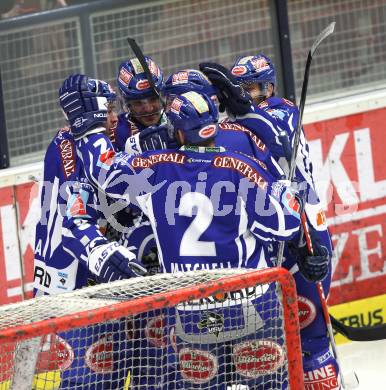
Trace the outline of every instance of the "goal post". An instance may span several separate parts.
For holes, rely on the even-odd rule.
[[[86,288],[65,294],[41,297],[20,303],[0,307],[0,389],[14,389],[13,384],[20,382],[38,390],[87,388],[92,389],[222,389],[300,389],[304,388],[296,289],[292,275],[284,268],[271,268],[263,270],[227,269],[158,275],[125,280]]]

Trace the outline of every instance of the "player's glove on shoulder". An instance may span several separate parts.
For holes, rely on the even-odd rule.
[[[301,273],[306,280],[310,282],[318,282],[323,280],[327,275],[329,271],[329,266],[331,259],[330,254],[326,247],[322,245],[316,236],[312,229],[310,232],[314,254],[310,255],[306,244],[300,247],[296,247],[293,243],[289,243],[289,248],[290,254],[296,258],[299,269]]]
[[[220,111],[223,112],[225,107],[226,111],[234,116],[239,115],[244,115],[250,111],[252,102],[250,95],[239,85],[235,78],[227,68],[217,63],[204,62],[199,64],[199,68],[209,79],[216,88],[220,106]]]
[[[133,136],[128,138],[125,145],[125,151],[130,154],[138,154],[148,150],[176,149],[178,145],[173,131],[168,124],[164,124],[157,126],[151,126],[144,129],[139,132]]]
[[[116,242],[112,242],[97,246],[90,254],[88,260],[88,266],[90,271],[97,276],[97,281],[103,283],[112,282],[112,281],[147,275],[147,270],[140,262],[136,261],[136,257],[135,254],[126,248],[120,245]]]

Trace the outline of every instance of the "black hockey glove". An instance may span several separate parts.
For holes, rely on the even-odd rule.
[[[323,280],[327,275],[329,271],[329,266],[331,259],[331,257],[326,247],[322,245],[314,233],[316,231],[310,229],[310,233],[314,254],[310,255],[306,244],[300,247],[296,247],[292,242],[287,245],[291,255],[295,257],[300,271],[305,279],[310,282],[318,282]]]
[[[160,272],[160,267],[158,257],[158,251],[156,247],[152,247],[147,255],[143,256],[142,259],[142,263],[148,271],[148,275],[154,275]]]
[[[209,79],[216,88],[220,106],[220,112],[223,112],[225,107],[226,111],[234,116],[239,115],[244,115],[250,111],[252,100],[250,96],[238,83],[235,78],[227,68],[217,63],[200,63],[199,68]]]

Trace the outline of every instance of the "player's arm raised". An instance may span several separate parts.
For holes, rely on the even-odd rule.
[[[216,63],[201,63],[199,66],[201,71],[207,76],[216,88],[218,97],[220,104],[220,108],[226,109],[227,113],[238,123],[246,127],[262,140],[266,144],[275,158],[286,157],[286,153],[281,136],[286,134],[285,129],[286,123],[271,116],[263,110],[254,105],[250,96],[238,83],[236,79],[226,67]]]

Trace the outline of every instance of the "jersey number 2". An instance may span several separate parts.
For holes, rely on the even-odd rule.
[[[212,221],[214,213],[213,205],[208,197],[201,193],[193,192],[185,193],[181,198],[178,211],[180,216],[193,217],[193,209],[195,206],[198,212],[184,233],[180,245],[180,256],[216,256],[216,249],[214,241],[199,241],[200,237],[210,225]]]

